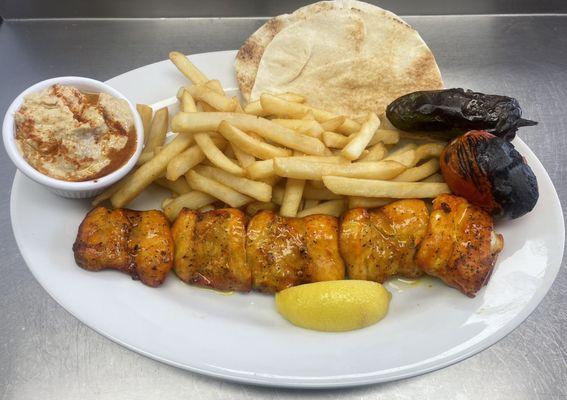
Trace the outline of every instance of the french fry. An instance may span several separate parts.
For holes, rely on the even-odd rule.
[[[291,155],[291,151],[286,149],[268,144],[257,139],[249,135],[226,121],[222,121],[218,128],[219,132],[231,143],[243,151],[255,157],[266,160],[276,157],[285,157]]]
[[[299,157],[299,159],[303,161],[314,162],[326,163],[337,164],[349,164],[350,162],[351,161],[345,159],[339,155],[340,156],[315,156],[304,155],[300,156],[296,156],[294,157]]]
[[[323,122],[320,124],[324,131],[333,131],[337,130],[340,126],[344,124],[346,117],[344,116],[338,116]]]
[[[223,153],[230,159],[236,159],[236,156],[233,149],[233,145],[232,147],[230,144],[225,148]]]
[[[172,121],[172,127],[175,132],[181,132],[194,133],[213,130],[217,130],[223,120],[240,129],[246,132],[250,131],[254,132],[271,141],[285,146],[291,149],[297,150],[307,154],[318,155],[326,155],[328,150],[322,142],[316,138],[301,134],[265,119],[245,114],[216,112],[206,113],[181,113],[176,114]]]
[[[265,178],[257,180],[259,181],[269,185],[273,187],[275,185],[282,179],[284,179],[281,177],[276,175],[272,175],[272,176]]]
[[[331,200],[320,204],[313,207],[307,208],[297,213],[297,218],[305,217],[305,216],[318,214],[327,215],[338,217],[342,214],[345,209],[345,201],[342,199],[338,200]]]
[[[173,202],[174,197],[168,197],[170,198],[166,198],[162,201],[161,205],[163,210],[166,206],[171,203],[172,200]]]
[[[154,183],[171,191],[179,195],[187,193],[191,191],[191,189],[188,184],[184,177],[181,177],[174,181],[169,180],[165,178],[159,178],[154,181]]]
[[[245,113],[240,102],[236,96],[233,96],[232,99],[233,101],[236,105],[236,107],[234,111],[237,113]]]
[[[218,111],[227,112],[233,112],[236,108],[236,102],[232,99],[227,98],[223,95],[219,94],[208,87],[204,85],[194,85],[188,86],[185,89],[195,100],[204,102]]]
[[[233,175],[225,171],[218,168],[206,166],[202,165],[194,168],[195,171],[203,176],[214,180],[226,186],[255,199],[262,202],[267,202],[271,200],[272,196],[272,188],[270,185],[245,178]]]
[[[207,82],[208,80],[206,76],[183,54],[177,51],[169,52],[169,58],[182,74],[195,84],[202,84]]]
[[[92,202],[91,201],[92,206],[96,206],[105,201],[111,198],[120,188],[124,186],[131,177],[133,173],[127,175],[119,181],[115,183],[94,198]]]
[[[369,113],[367,120],[362,126],[360,131],[352,136],[348,144],[343,149],[341,153],[342,156],[350,160],[354,160],[358,159],[374,135],[375,131],[380,127],[380,121],[378,117],[375,113]]]
[[[175,156],[183,151],[192,144],[194,139],[191,135],[179,134],[175,139],[163,147],[163,149],[153,158],[140,167],[128,178],[127,183],[111,196],[111,202],[114,208],[120,208],[126,205],[157,178],[165,172],[167,165]]]
[[[246,213],[251,216],[253,216],[260,211],[265,210],[275,210],[277,207],[276,203],[268,202],[255,202],[249,203],[246,207]]]
[[[181,195],[173,199],[164,205],[163,209],[166,216],[171,222],[176,219],[179,213],[183,208],[194,209],[198,209],[205,206],[215,202],[216,198],[205,193],[197,191],[193,191],[186,194]]]
[[[192,168],[202,162],[207,158],[198,145],[193,145],[173,158],[168,164],[166,171],[166,178],[169,180],[176,180]],[[211,132],[210,135],[214,143],[218,146],[221,151],[227,143],[222,137],[213,135]]]
[[[333,176],[324,176],[323,181],[328,189],[337,194],[352,196],[367,197],[377,197],[382,198],[386,197],[393,198],[433,198],[444,193],[450,193],[449,187],[444,183],[403,182],[395,182],[379,180],[358,179]]]
[[[230,145],[231,145],[233,151],[238,162],[243,169],[245,169],[256,161],[255,157],[242,150],[238,147],[231,143]]]
[[[301,157],[287,157],[285,158],[275,158],[273,162],[274,172],[280,176],[296,179],[321,180],[323,176],[328,175],[358,178],[375,179],[390,179],[402,173],[406,168],[400,163],[393,161],[386,161],[344,164],[319,163],[301,160]]]
[[[204,112],[206,111],[203,106],[205,104],[202,102],[198,101],[197,103],[196,101],[196,106],[197,112]],[[210,108],[209,106],[206,107]]]
[[[303,195],[303,191],[305,184],[305,180],[297,179],[287,179],[284,193],[282,203],[280,209],[280,215],[287,217],[296,217],[301,201]]]
[[[436,173],[422,180],[422,182],[445,182],[443,177],[440,173]]]
[[[258,116],[265,116],[270,115],[263,110],[261,105],[260,100],[259,100],[248,103],[244,108],[245,113]],[[306,99],[302,96],[294,93],[282,93],[280,94],[276,94],[277,97],[287,100],[287,101],[301,103]]]
[[[148,151],[142,152],[136,164],[138,166],[140,166],[144,164],[150,160],[158,153],[156,148],[154,151]]]
[[[430,158],[439,158],[446,144],[442,143],[427,143],[421,145],[416,148],[416,162]]]
[[[222,85],[218,79],[212,79],[214,80],[210,80],[205,83],[205,86],[209,88],[219,95],[226,96],[226,94],[222,86]]]
[[[320,137],[324,130],[321,125],[317,121],[313,120],[293,119],[272,119],[271,121],[278,124],[283,126],[313,137]]]
[[[270,160],[257,161],[251,165],[246,169],[246,175],[255,180],[264,179],[269,178],[275,175],[273,161],[272,159],[268,159]]]
[[[399,132],[394,130],[382,129],[377,129],[369,143],[369,145],[373,145],[379,142],[386,144],[395,144],[399,142],[400,136]]]
[[[311,199],[305,199],[303,204],[303,209],[308,209],[316,206],[319,204],[319,200]],[[305,192],[305,187],[304,190]],[[305,198],[305,196],[303,197]]]
[[[416,159],[416,155],[415,150],[417,146],[413,143],[411,143],[406,145],[392,153],[383,160],[395,161],[400,163],[404,165],[409,168],[415,166],[417,162]]]
[[[322,181],[311,180],[313,181],[309,181],[306,187],[306,189],[310,187],[312,187],[318,189],[326,189],[326,188]]]
[[[142,121],[143,128],[144,132],[144,144],[147,143],[147,139],[149,136],[153,114],[153,109],[149,106],[145,104],[137,104],[136,107],[137,111],[139,114]]]
[[[274,186],[272,190],[272,202],[276,204],[281,206],[283,202],[284,195],[285,191],[285,187],[283,186],[277,185],[279,186]]]
[[[322,138],[323,142],[327,147],[341,149],[345,147],[349,142],[351,138],[334,132],[326,131],[322,133]]]
[[[304,114],[301,118],[303,120],[315,120],[315,117],[312,111],[310,109],[308,112]]]
[[[358,197],[354,196],[348,198],[348,209],[357,208],[374,208],[383,206],[392,202],[393,200],[389,198],[376,198]]]
[[[214,165],[232,174],[241,176],[245,173],[244,169],[235,163],[224,154],[216,145],[207,133],[196,133],[194,136],[196,142],[204,153],[206,158]]]
[[[206,177],[192,170],[190,170],[186,175],[187,180],[192,189],[206,193],[216,198],[233,207],[238,208],[252,201],[252,198],[242,194],[233,189],[214,180]]]
[[[156,111],[152,121],[149,135],[146,144],[144,148],[144,152],[148,152],[153,151],[156,147],[161,146],[164,144],[167,132],[168,131],[169,115],[167,106]]]
[[[309,200],[314,200],[321,201],[341,199],[342,196],[335,194],[325,187],[321,188],[317,188],[310,185],[306,185],[304,189],[303,194],[304,199]]]
[[[388,149],[386,147],[382,142],[378,142],[378,143],[368,149],[368,152],[361,157],[358,161],[361,162],[378,161],[382,160],[386,157],[388,153]]]
[[[286,118],[300,118],[307,113],[311,111],[318,122],[325,122],[338,116],[336,114],[310,107],[304,104],[291,102],[281,98],[268,94],[263,94],[260,98],[262,109],[270,115],[274,115]],[[356,122],[347,118],[345,122],[336,130],[342,133],[349,134],[358,132],[362,126]]]
[[[410,168],[406,170],[399,175],[392,179],[393,181],[406,182],[415,182],[420,181],[436,173],[439,169],[439,162],[437,158],[433,158],[428,161],[416,167]]]
[[[196,104],[195,103],[194,99],[191,94],[187,91],[183,90],[180,101],[181,101],[181,105],[180,108],[182,112],[197,112]]]

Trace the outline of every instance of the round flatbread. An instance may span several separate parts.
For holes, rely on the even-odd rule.
[[[394,14],[372,5],[356,1],[327,1],[313,4],[302,8],[293,13],[276,17],[270,20],[254,33],[242,46],[237,56],[235,65],[241,93],[248,100],[254,100],[263,92],[296,92],[306,96],[308,104],[338,113],[355,114],[366,111],[383,112],[387,104],[401,95],[415,90],[436,89],[443,87],[440,73],[432,53],[416,31]]]

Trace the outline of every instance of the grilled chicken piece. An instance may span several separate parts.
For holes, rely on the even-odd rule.
[[[313,215],[302,218],[290,218],[278,216],[273,211],[262,211],[254,216],[249,223],[247,234],[246,251],[247,261],[252,270],[253,288],[265,292],[276,292],[295,285],[319,281],[344,279],[344,265],[338,251],[338,221],[335,217],[323,215]]]
[[[174,270],[181,280],[187,283],[211,288],[223,291],[251,291],[251,271],[246,262],[245,246],[246,234],[246,218],[243,212],[232,208],[215,210],[203,213],[187,209],[182,210],[173,225],[172,229],[175,246]]]
[[[122,209],[111,210],[103,207],[97,207],[89,212],[81,224],[73,248],[76,263],[82,268],[92,271],[99,271],[105,269],[116,269],[129,274],[135,279],[139,279],[148,286],[155,287],[163,283],[173,264],[173,242],[168,221],[162,212],[154,210],[148,211],[137,211]]]
[[[341,254],[346,263],[348,276],[352,279],[369,280],[382,283],[389,278],[396,275],[412,278],[418,278],[422,273],[415,263],[414,258],[418,246],[426,234],[429,212],[423,200],[411,199],[397,201],[382,207],[370,210],[361,208],[351,209],[343,216],[340,233],[340,248]]]
[[[417,264],[427,274],[441,278],[448,285],[454,287],[470,297],[474,297],[479,290],[486,284],[491,274],[498,255],[503,247],[503,236],[495,233],[492,218],[485,212],[469,203],[463,198],[445,194],[437,197],[434,201],[427,234],[420,247],[416,257]]]

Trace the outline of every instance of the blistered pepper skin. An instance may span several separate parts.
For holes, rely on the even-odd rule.
[[[470,130],[484,130],[496,136],[509,140],[514,139],[518,127],[536,125],[537,122],[521,118],[522,110],[517,100],[511,97],[496,95],[489,95],[459,88],[429,91],[420,91],[407,94],[395,100],[387,107],[386,115],[390,122],[398,129],[409,132],[425,132],[438,139],[450,140]]]

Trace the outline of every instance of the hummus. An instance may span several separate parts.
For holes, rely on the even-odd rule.
[[[53,178],[68,181],[84,181],[99,178],[119,168],[133,155],[136,145],[134,120],[127,102],[104,93],[91,94],[83,93],[72,86],[54,85],[42,91],[26,96],[22,105],[15,115],[16,131],[16,138],[19,148],[27,162],[40,172]]]

